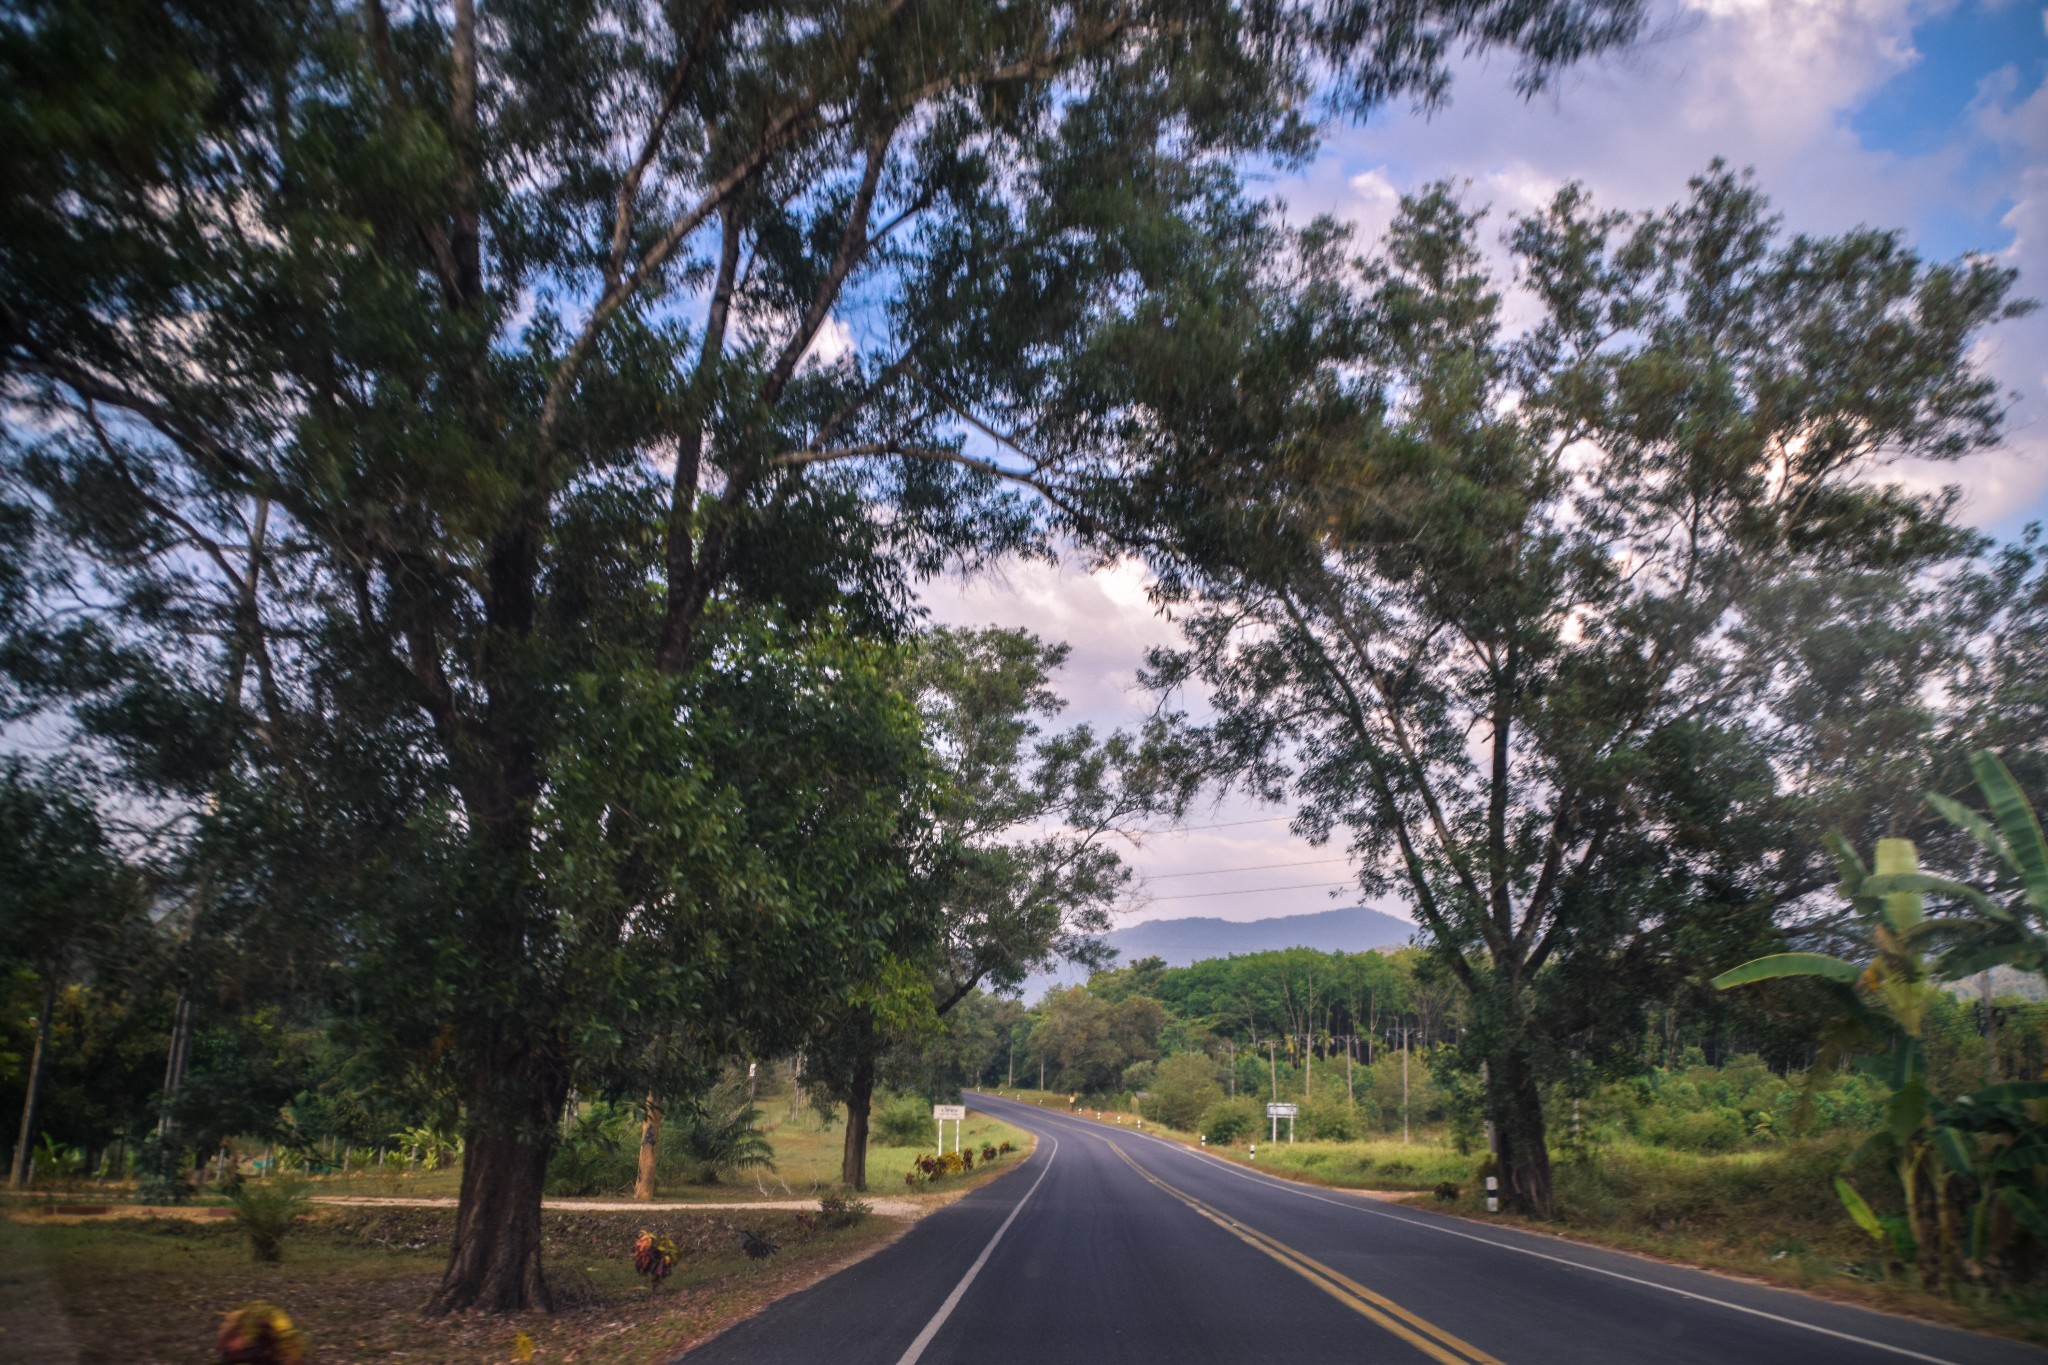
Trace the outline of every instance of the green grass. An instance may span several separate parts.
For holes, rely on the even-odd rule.
[[[1439,1182],[1470,1183],[1476,1158],[1458,1153],[1447,1142],[1404,1142],[1384,1139],[1355,1142],[1287,1142],[1284,1135],[1276,1146],[1263,1135],[1257,1144],[1256,1167],[1338,1187],[1412,1191],[1433,1189]],[[1246,1147],[1219,1148],[1218,1155],[1246,1161]]]
[[[741,1200],[804,1198],[839,1184],[844,1140],[843,1120],[826,1126],[814,1112],[806,1109],[795,1122],[788,1119],[785,1106],[774,1104],[760,1125],[774,1148],[775,1170],[744,1171],[714,1185],[665,1181],[657,1194],[661,1202],[714,1203]],[[460,1164],[432,1172],[388,1171],[382,1174],[303,1178],[307,1194],[452,1199],[460,1192]],[[916,1155],[933,1149],[932,1141],[919,1148],[868,1147],[869,1193],[877,1195],[901,1195],[908,1192],[903,1179]],[[1032,1146],[1029,1134],[972,1110],[962,1126],[962,1145],[976,1148],[1010,1142],[1016,1150],[998,1163],[1001,1168],[1015,1163]],[[622,1188],[615,1195],[601,1197],[625,1198],[629,1190]],[[949,1149],[953,1138],[953,1124],[946,1129]],[[958,1180],[938,1189],[958,1186]]]
[[[845,1128],[838,1122],[825,1129],[815,1115],[807,1111],[797,1123],[772,1119],[763,1125],[775,1150],[776,1172],[759,1172],[759,1186],[749,1177],[745,1182],[745,1191],[758,1197],[757,1188],[765,1188],[773,1197],[786,1197],[783,1187],[800,1198],[815,1189],[839,1184]],[[936,1126],[926,1144],[913,1149],[870,1144],[867,1157],[869,1193],[880,1196],[909,1194],[904,1178],[916,1156],[936,1150]],[[1007,1169],[1031,1149],[1030,1134],[973,1110],[960,1126],[963,1149],[1010,1142],[1015,1150],[999,1160],[997,1169]],[[676,1198],[732,1198],[740,1185],[674,1190]],[[948,1151],[952,1148],[954,1125],[947,1124]],[[960,1186],[957,1180],[933,1188],[943,1190]]]

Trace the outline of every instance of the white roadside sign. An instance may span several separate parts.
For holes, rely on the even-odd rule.
[[[940,1121],[964,1121],[966,1110],[965,1105],[934,1105],[933,1112],[934,1119]]]
[[[1298,1116],[1299,1106],[1292,1103],[1269,1103],[1266,1107],[1266,1112],[1269,1118],[1275,1118],[1284,1117],[1292,1119]]]

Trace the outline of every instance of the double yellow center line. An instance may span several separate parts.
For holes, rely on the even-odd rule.
[[[1503,1365],[1496,1358],[1316,1260],[1239,1221],[1161,1179],[1142,1167],[1114,1142],[1105,1143],[1140,1176],[1212,1222],[1289,1269],[1340,1302],[1443,1365]]]

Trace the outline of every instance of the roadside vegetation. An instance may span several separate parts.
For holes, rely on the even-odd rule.
[[[806,1107],[793,1118],[780,1103],[747,1132],[761,1157],[711,1183],[681,1183],[663,1192],[662,1205],[803,1202],[808,1208],[646,1208],[630,1198],[637,1164],[625,1141],[583,1169],[590,1177],[559,1193],[610,1205],[543,1214],[543,1252],[565,1295],[560,1312],[483,1319],[419,1317],[452,1238],[460,1157],[431,1170],[393,1162],[385,1172],[241,1178],[160,1211],[136,1206],[133,1183],[73,1175],[42,1185],[39,1198],[14,1201],[0,1218],[0,1256],[11,1268],[0,1302],[9,1352],[89,1360],[195,1359],[228,1313],[247,1303],[273,1303],[286,1313],[320,1359],[500,1362],[518,1357],[522,1334],[537,1356],[657,1362],[826,1270],[886,1245],[909,1223],[899,1209],[884,1217],[836,1184],[843,1151],[843,1115]],[[961,1125],[961,1146],[977,1158],[972,1168],[904,1180],[935,1153],[929,1102],[915,1101],[926,1119],[917,1142],[876,1146],[869,1167],[893,1199],[932,1208],[1010,1170],[1032,1147],[1027,1133],[977,1113]],[[673,1262],[651,1289],[633,1254],[643,1231],[672,1249]],[[435,1207],[323,1204],[321,1198],[438,1200]],[[637,1126],[620,1126],[637,1146]]]
[[[558,1313],[423,1319],[417,1310],[431,1293],[454,1235],[454,1208],[316,1209],[291,1235],[280,1263],[252,1262],[246,1238],[232,1223],[171,1218],[61,1224],[18,1217],[0,1221],[0,1253],[11,1269],[0,1298],[9,1358],[113,1361],[202,1359],[228,1309],[257,1300],[282,1306],[313,1348],[312,1360],[423,1360],[495,1365],[521,1358],[522,1335],[536,1357],[655,1362],[843,1260],[887,1243],[905,1224],[869,1215],[844,1228],[806,1227],[794,1210],[543,1214],[542,1246],[564,1295]],[[631,1253],[638,1231],[649,1226],[673,1240],[680,1251],[672,1273],[654,1289],[634,1270]],[[748,1257],[742,1235],[751,1231],[778,1249],[759,1260]]]

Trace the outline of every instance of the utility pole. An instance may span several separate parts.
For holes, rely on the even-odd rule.
[[[1269,1040],[1269,1060],[1271,1068],[1272,1084],[1272,1098],[1274,1102],[1278,1103],[1277,1078],[1277,1061],[1276,1042]],[[1277,1127],[1274,1134],[1277,1142]]]
[[[1229,1094],[1232,1099],[1235,1095],[1235,1087],[1236,1075],[1234,1059],[1234,1040],[1226,1040],[1226,1047],[1229,1060]]]
[[[1040,1071],[1040,1083],[1039,1090],[1043,1091],[1045,1087],[1045,1063],[1043,1058],[1041,1058]]]
[[[1346,1065],[1347,1105],[1355,1109],[1355,1094],[1353,1070],[1353,1053],[1356,1040],[1356,1035],[1346,1035],[1345,1039],[1346,1047]]]
[[[1008,1042],[1008,1072],[1006,1088],[1014,1090],[1014,1036]]]

